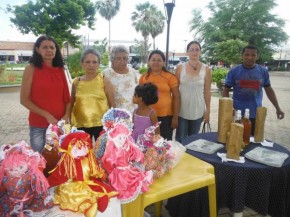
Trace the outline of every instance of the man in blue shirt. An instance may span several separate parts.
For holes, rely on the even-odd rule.
[[[243,115],[246,108],[250,108],[250,119],[252,123],[252,135],[254,132],[255,125],[256,111],[257,107],[261,107],[262,103],[263,93],[262,88],[264,88],[267,96],[275,108],[278,119],[284,119],[284,112],[280,109],[276,95],[272,87],[271,87],[268,70],[264,67],[257,64],[256,63],[259,57],[259,51],[257,47],[253,45],[249,45],[244,47],[242,51],[242,56],[243,64],[240,64],[229,71],[226,78],[225,85],[223,92],[223,97],[229,97],[229,91],[233,86],[233,90],[234,110],[241,110]]]

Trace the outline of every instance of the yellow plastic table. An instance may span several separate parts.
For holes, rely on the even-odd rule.
[[[122,209],[123,217],[143,217],[144,213],[144,208],[149,205],[155,203],[156,212],[156,216],[159,217],[161,209],[162,201],[165,199],[204,187],[208,186],[210,217],[217,217],[216,202],[216,190],[214,170],[213,166],[197,158],[185,153],[182,157],[180,161],[171,171],[166,173],[165,175],[158,179],[154,180],[154,182],[146,193],[140,194],[137,199],[130,203],[122,205]]]

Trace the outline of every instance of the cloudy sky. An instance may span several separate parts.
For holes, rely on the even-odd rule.
[[[196,0],[175,0],[176,5],[173,12],[170,29],[170,51],[183,52],[185,47],[186,43],[192,40],[192,35],[189,31],[188,21],[191,19],[192,9],[197,8],[205,9],[205,7],[208,4],[209,0],[198,1]],[[121,5],[119,13],[111,20],[111,40],[119,40],[134,41],[134,39],[142,39],[141,33],[136,33],[131,24],[131,14],[135,9],[136,4],[145,2],[145,0],[121,0]],[[23,35],[13,26],[9,20],[10,14],[5,14],[4,8],[6,4],[15,5],[20,5],[26,3],[28,0],[1,0],[0,15],[1,16],[0,23],[0,40],[3,41],[9,40],[10,41],[35,41],[36,37],[32,35]],[[108,22],[97,13],[95,26],[95,30],[90,30],[85,27],[78,31],[79,34],[94,40],[101,40],[108,36]],[[290,4],[290,0],[276,0],[278,6],[273,9],[272,13],[285,20],[286,22],[284,29],[290,37],[290,16],[289,12]],[[166,26],[164,32],[156,38],[156,47],[165,51],[166,45]],[[164,0],[147,0],[151,3],[157,6],[160,10],[164,12]],[[204,16],[208,16],[206,9]]]

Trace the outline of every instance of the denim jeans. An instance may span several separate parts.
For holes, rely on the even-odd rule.
[[[200,118],[196,120],[188,120],[181,117],[178,117],[178,127],[176,131],[176,140],[181,143],[182,143],[183,139],[188,136],[195,134],[197,134],[200,130],[201,124],[203,121],[203,117]]]
[[[40,153],[44,147],[45,146],[46,132],[47,128],[39,128],[30,126],[30,144],[33,150],[38,152]]]

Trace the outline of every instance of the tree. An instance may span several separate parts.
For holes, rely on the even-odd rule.
[[[37,0],[35,3],[31,1],[25,4],[18,6],[12,6],[8,5],[7,8],[8,12],[12,13],[15,17],[10,18],[11,21],[17,28],[22,34],[26,34],[31,33],[37,36],[42,34],[52,36],[56,40],[61,48],[64,41],[68,41],[71,45],[75,46],[79,44],[80,37],[72,32],[78,29],[84,25],[88,25],[88,27],[92,29],[95,21],[95,13],[96,13],[94,5],[90,0],[65,0],[67,1],[59,0],[53,0],[49,1],[45,0]]]
[[[78,76],[84,75],[84,72],[81,65],[81,56],[83,52],[82,48],[81,50],[75,53],[68,56],[67,60],[69,68],[70,73],[72,78],[74,78]]]
[[[216,43],[216,45],[213,51],[214,51],[214,56],[219,57],[219,59],[230,65],[236,65],[241,62],[241,49],[247,45],[247,43],[242,41],[238,39],[230,39],[225,41]]]
[[[157,7],[153,5],[152,5],[148,2],[144,2],[146,3],[141,3],[137,5],[136,6],[136,11],[133,12],[131,18],[133,27],[135,27],[135,29],[137,32],[141,32],[142,35],[144,39],[144,48],[145,54],[142,59],[142,63],[145,63],[148,52],[148,38],[151,32],[152,28],[152,17],[154,17],[156,10],[157,12]]]
[[[145,45],[145,41],[141,40],[136,40],[135,38],[135,43],[137,43],[133,46],[134,52],[135,53],[139,55],[142,61],[142,66],[145,62],[146,63],[148,53],[148,49],[146,50],[145,46],[150,47],[151,45],[152,44],[147,44]],[[143,61],[144,60],[146,61]]]
[[[155,51],[155,38],[160,34],[163,32],[165,24],[164,23],[165,18],[161,11],[157,10],[155,11],[153,11],[151,15],[152,16],[150,34],[152,36],[153,40],[153,48]]]
[[[282,29],[285,24],[283,20],[278,18],[277,16],[270,13],[272,9],[276,6],[275,0],[242,0],[238,1],[234,0],[212,0],[207,7],[211,12],[212,16],[205,22],[201,16],[202,12],[199,8],[193,11],[193,17],[190,23],[190,31],[194,32],[194,36],[200,37],[203,41],[203,48],[205,53],[209,59],[216,60],[220,58],[214,54],[216,50],[215,48],[217,44],[228,40],[239,40],[250,44],[254,44],[260,48],[260,62],[266,61],[270,60],[274,51],[274,47],[279,45],[287,40],[287,34]]]
[[[107,52],[106,49],[108,45],[107,38],[105,38],[101,41],[95,41],[93,47],[94,48],[99,52],[101,56],[105,53]]]
[[[96,2],[96,7],[102,17],[106,19],[109,23],[109,48],[110,50],[111,42],[111,31],[110,33],[111,27],[111,19],[116,15],[120,8],[120,0],[100,0]]]

